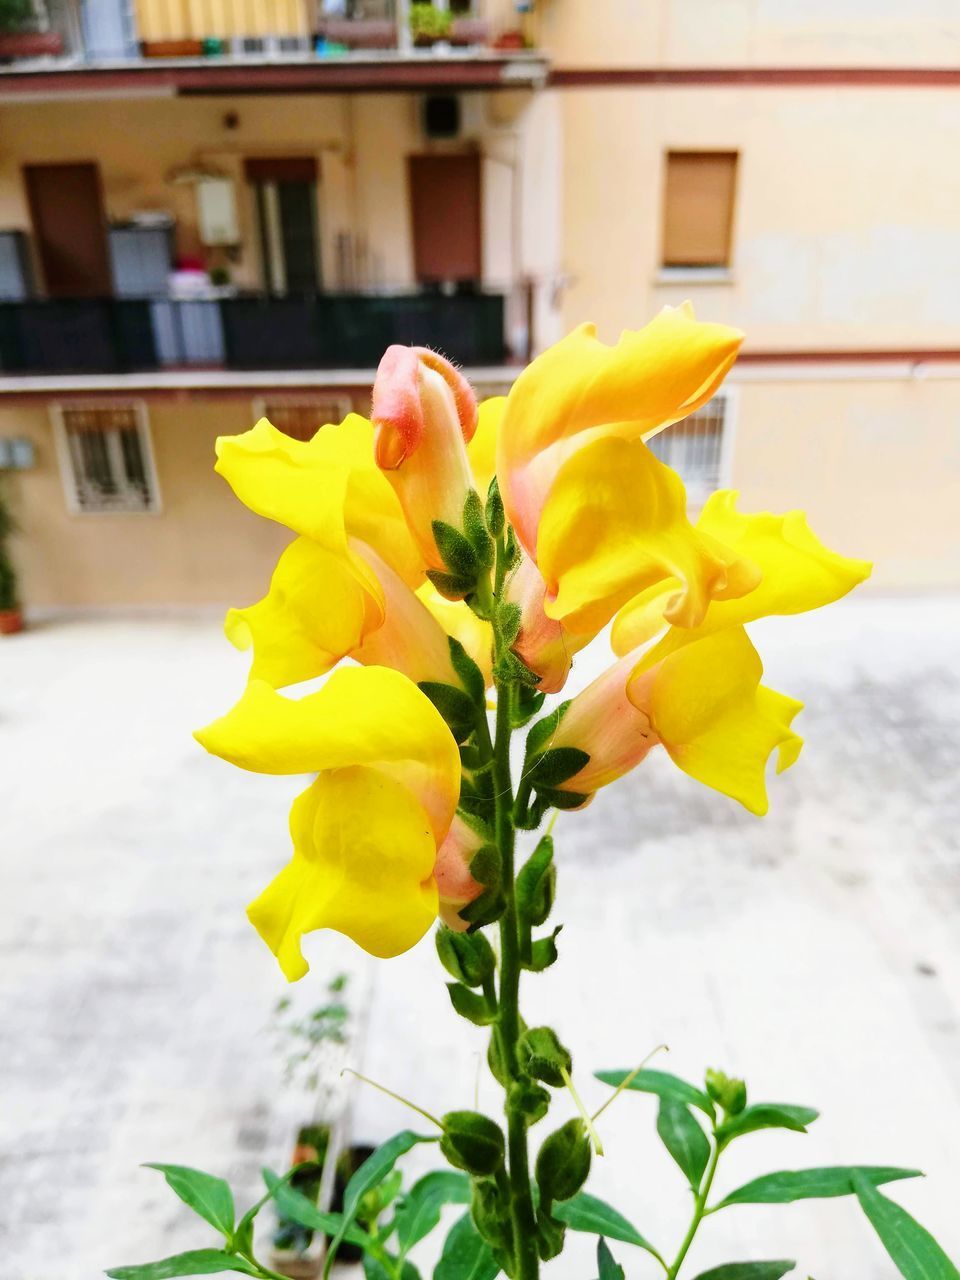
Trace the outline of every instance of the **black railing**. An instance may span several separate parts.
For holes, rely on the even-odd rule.
[[[336,294],[277,297],[244,295],[210,300],[134,299],[61,299],[0,302],[0,374],[120,373],[182,367],[211,366],[237,370],[355,368],[374,368],[386,346],[397,343],[432,346],[463,365],[499,364],[505,356],[503,295],[464,291],[452,295],[421,293],[382,296]]]

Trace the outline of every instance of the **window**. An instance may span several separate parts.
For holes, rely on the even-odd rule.
[[[669,151],[666,158],[666,167],[662,263],[663,267],[710,268],[726,268],[730,266],[731,243],[738,155],[734,152]]]
[[[649,447],[658,458],[679,473],[687,489],[689,505],[700,508],[712,491],[728,483],[731,433],[730,393],[728,389],[684,419],[672,425],[649,440]]]
[[[67,504],[70,511],[77,514],[154,512],[159,509],[159,499],[144,405],[139,403],[95,405],[56,405],[52,410]]]
[[[309,441],[324,425],[340,423],[352,408],[349,397],[326,396],[312,397],[274,397],[268,400],[258,400],[254,402],[254,419],[265,417],[279,430],[296,440]]]
[[[275,294],[316,292],[319,286],[317,213],[318,167],[313,157],[262,158],[245,160],[245,173],[255,192],[264,288]]]

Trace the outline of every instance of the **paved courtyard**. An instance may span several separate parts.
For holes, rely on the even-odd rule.
[[[745,1140],[722,1164],[718,1186],[728,1190],[767,1169],[873,1161],[919,1166],[930,1176],[891,1189],[957,1255],[960,1130],[960,674],[957,669],[960,599],[865,599],[754,629],[771,684],[806,700],[806,749],[794,771],[772,782],[772,814],[758,821],[658,759],[580,813],[559,818],[561,964],[527,981],[526,1020],[552,1021],[574,1052],[577,1081],[590,1104],[606,1096],[592,1070],[633,1065],[660,1041],[670,1046],[657,1065],[694,1079],[709,1064],[746,1075],[753,1097],[818,1105],[823,1114],[808,1136],[766,1133]],[[192,1163],[230,1177],[243,1198],[257,1194],[259,1165],[284,1162],[294,1125],[310,1108],[282,1079],[282,1054],[268,1030],[271,1007],[286,988],[276,966],[244,919],[243,906],[286,858],[285,810],[298,782],[245,775],[203,755],[189,731],[225,708],[241,688],[245,661],[223,641],[212,613],[50,619],[0,645],[0,949],[0,1277],[4,1280],[94,1280],[104,1267],[213,1243],[141,1161]],[[318,937],[308,949],[314,971],[294,994],[316,1004],[324,978],[349,968],[361,1037],[356,1066],[436,1112],[473,1103],[484,1036],[452,1016],[430,940],[393,963],[372,965],[342,939]],[[799,1278],[893,1280],[895,1272],[849,1199],[772,1208],[735,1208],[708,1219],[685,1274],[740,1257],[797,1257]],[[665,1251],[676,1248],[690,1197],[655,1137],[653,1100],[628,1094],[603,1116],[605,1151],[590,1183]],[[411,1119],[395,1102],[364,1088],[352,1096],[354,1138],[378,1141]],[[557,1280],[585,1280],[595,1272],[584,1240],[547,1271]],[[650,1257],[624,1245],[617,1250],[631,1280],[659,1275]],[[580,681],[601,659],[590,651],[578,665]],[[481,1082],[480,1105],[495,1101]]]

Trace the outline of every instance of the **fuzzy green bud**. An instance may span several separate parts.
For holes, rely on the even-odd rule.
[[[479,1113],[470,1111],[457,1111],[446,1114],[442,1119],[443,1131],[440,1141],[440,1148],[450,1164],[475,1176],[489,1176],[499,1171],[504,1166],[505,1142],[503,1132],[493,1120]]]
[[[554,1087],[562,1087],[566,1084],[562,1073],[572,1074],[572,1059],[570,1053],[561,1043],[552,1028],[544,1026],[530,1029],[521,1037],[518,1048],[520,1064],[529,1075]]]
[[[456,980],[470,987],[478,987],[493,974],[495,967],[495,958],[492,948],[484,935],[478,932],[472,934],[458,932],[441,925],[436,934],[436,947],[441,963]]]
[[[537,1156],[535,1172],[537,1182],[545,1208],[555,1201],[568,1200],[579,1191],[587,1179],[591,1163],[591,1147],[584,1123],[580,1118],[574,1118],[563,1125],[545,1140]]]
[[[724,1072],[714,1069],[707,1069],[705,1080],[708,1095],[729,1115],[736,1115],[743,1111],[747,1102],[747,1090],[745,1082],[741,1079],[728,1077]]]

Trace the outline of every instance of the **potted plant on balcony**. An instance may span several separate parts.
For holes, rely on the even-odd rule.
[[[449,39],[452,25],[452,16],[449,11],[436,9],[431,3],[416,2],[410,5],[409,22],[414,45],[418,47],[427,47]]]
[[[0,62],[23,58],[60,54],[63,50],[63,38],[58,32],[37,30],[37,15],[32,0],[0,0]]]
[[[9,540],[15,529],[15,523],[6,501],[2,488],[0,488],[0,634],[12,634],[22,630],[23,624],[22,612],[18,600],[16,575],[9,552]]]

